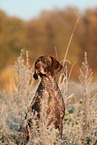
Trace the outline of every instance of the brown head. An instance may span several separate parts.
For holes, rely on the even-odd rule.
[[[41,56],[36,60],[35,65],[35,72],[33,76],[35,79],[38,79],[38,76],[42,77],[46,77],[47,75],[47,77],[52,76],[53,77],[59,73],[57,72],[60,72],[61,71],[63,67],[62,66],[54,57],[48,56]]]

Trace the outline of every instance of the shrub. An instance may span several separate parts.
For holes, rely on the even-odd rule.
[[[70,77],[68,78],[67,69],[66,65],[62,73],[60,74],[59,79],[59,86],[63,95],[65,104],[66,104],[66,114],[64,118],[63,125],[64,123],[63,130],[63,137],[61,140],[58,136],[58,132],[52,125],[47,128],[46,126],[47,120],[48,119],[45,113],[46,111],[46,99],[44,96],[44,100],[42,103],[42,112],[40,120],[40,131],[37,124],[37,120],[35,115],[31,114],[33,118],[33,123],[31,130],[31,137],[28,143],[28,145],[34,145],[38,144],[43,145],[63,144],[65,145],[69,144],[71,145],[92,144],[96,144],[97,128],[96,121],[97,123],[97,116],[96,118],[97,110],[97,106],[96,108],[97,100],[97,90],[93,91],[92,74],[92,72],[87,62],[87,55],[85,52],[85,60],[82,64],[82,68],[80,72],[80,76],[79,79],[81,84],[76,83],[72,82],[78,87],[75,87],[75,90],[71,91],[69,87],[70,82],[68,81]],[[0,131],[0,143],[3,144],[11,144],[15,145],[15,141],[18,135],[18,129],[19,127],[22,123],[25,117],[25,113],[26,113],[31,101],[33,100],[34,95],[36,91],[37,86],[32,77],[33,73],[33,68],[30,68],[28,56],[28,52],[26,52],[26,61],[25,61],[23,53],[24,53],[22,49],[20,56],[15,64],[14,69],[14,80],[11,80],[11,84],[10,93],[6,93],[6,91],[1,92],[0,97]],[[79,91],[81,95],[79,100],[77,97],[76,94],[76,89],[79,88]],[[71,102],[69,101],[71,100],[73,101],[74,98],[75,102]],[[22,136],[20,136],[20,139],[22,139]],[[68,96],[68,92],[69,90],[69,94]]]

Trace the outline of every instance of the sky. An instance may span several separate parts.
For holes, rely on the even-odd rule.
[[[0,9],[6,12],[9,16],[13,16],[18,17],[24,20],[28,20],[33,18],[37,18],[42,10],[52,10],[57,7],[58,8],[64,8],[68,6],[76,7],[80,9],[82,11],[83,11],[87,8],[92,8],[97,6],[97,0],[0,0]]]

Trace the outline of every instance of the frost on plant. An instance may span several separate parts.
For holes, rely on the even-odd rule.
[[[31,114],[33,118],[31,130],[30,135],[31,137],[28,143],[28,145],[38,145],[36,144],[43,145],[50,145],[57,144],[61,145],[62,144],[66,145],[71,144],[75,145],[96,144],[97,136],[97,85],[93,83],[93,73],[89,66],[87,58],[87,54],[85,51],[85,59],[80,70],[80,77],[79,75],[80,84],[75,82],[73,82],[75,88],[73,89],[73,93],[70,93],[71,92],[71,88],[69,88],[69,83],[70,75],[68,75],[67,70],[68,69],[65,65],[63,71],[60,75],[59,80],[59,84],[58,84],[64,98],[64,101],[66,105],[66,113],[63,122],[63,136],[61,140],[58,135],[58,130],[57,130],[51,125],[47,128],[47,123],[50,117],[46,115],[47,105],[47,101],[45,96],[42,102],[41,115],[39,126],[36,118],[37,114],[33,115],[31,112]],[[11,80],[11,84],[10,93],[6,93],[5,89],[0,95],[0,143],[1,145],[6,144],[11,145],[15,145],[15,140],[18,134],[18,130],[19,126],[23,123],[25,116],[26,111],[27,113],[27,108],[29,108],[31,102],[32,102],[34,95],[36,91],[37,85],[35,86],[34,80],[32,76],[33,75],[33,71],[29,64],[28,51],[26,51],[26,61],[25,58],[25,54],[23,50],[22,50],[20,55],[15,63],[14,68],[14,80]],[[79,88],[79,93],[81,94],[81,98],[79,101],[76,95],[76,88]],[[78,100],[74,102],[70,102],[67,100],[73,100],[71,99],[75,96]],[[68,96],[67,91],[68,89],[69,93],[69,95]],[[20,136],[20,140],[22,140],[22,136]],[[48,95],[49,94],[44,94],[44,96]],[[96,88],[95,90],[94,92],[94,88]]]
[[[82,107],[83,111],[82,109],[83,113],[82,122],[82,140],[83,144],[87,144],[87,142],[92,143],[94,140],[95,142],[95,136],[94,134],[96,133],[94,127],[97,124],[95,124],[97,120],[95,117],[96,117],[97,109],[95,105],[96,105],[96,101],[95,103],[94,100],[97,101],[96,98],[97,94],[94,94],[93,97],[91,93],[93,88],[92,82],[93,80],[93,73],[91,69],[89,67],[87,59],[87,54],[85,51],[85,59],[83,63],[82,64],[82,68],[80,70],[80,74],[79,79],[82,85],[83,89],[82,105],[83,109]],[[95,109],[95,114],[94,111],[94,107]]]
[[[1,110],[0,117],[0,137],[2,142],[5,141],[10,142],[10,139],[8,138],[12,138],[16,136],[17,134],[18,127],[19,127],[23,120],[28,107],[34,96],[34,91],[35,93],[34,86],[34,80],[32,76],[32,68],[31,70],[28,60],[29,62],[28,55],[28,51],[26,51],[26,63],[24,60],[23,51],[22,49],[20,56],[16,62],[15,61],[14,72],[14,80],[11,80],[11,86],[10,91],[11,93],[9,94],[4,91],[2,94],[2,96],[0,99],[1,106],[0,107],[0,112]]]

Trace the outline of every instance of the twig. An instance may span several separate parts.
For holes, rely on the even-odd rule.
[[[66,59],[69,48],[74,34],[75,30],[80,19],[80,16],[79,16],[74,27],[69,41],[66,51],[63,61],[63,68],[66,60]],[[62,77],[62,75],[60,75],[59,81],[59,85],[60,84]]]
[[[57,59],[58,59],[58,55],[56,46],[54,47],[55,51],[55,54]]]
[[[75,30],[80,19],[80,16],[79,16],[73,29],[69,42],[67,47],[66,52],[64,57],[63,66],[64,67],[65,62],[69,48],[74,34]]]

